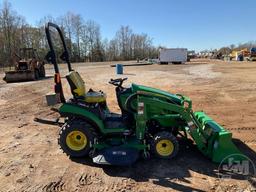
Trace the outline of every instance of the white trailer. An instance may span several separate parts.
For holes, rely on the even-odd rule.
[[[187,49],[185,48],[170,48],[166,49],[161,49],[159,53],[159,60],[160,64],[177,63],[185,63],[187,60]]]

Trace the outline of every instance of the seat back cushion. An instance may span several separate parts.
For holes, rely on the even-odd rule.
[[[71,71],[67,76],[66,74],[66,77],[71,89],[71,91],[74,97],[78,97],[85,96],[85,84],[79,73],[75,71]]]

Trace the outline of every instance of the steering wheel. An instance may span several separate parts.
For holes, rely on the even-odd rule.
[[[109,84],[111,84],[118,87],[122,87],[123,82],[127,80],[129,78],[118,78],[116,79],[110,79]]]

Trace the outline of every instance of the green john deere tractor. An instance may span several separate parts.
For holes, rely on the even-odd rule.
[[[123,87],[123,83],[127,78],[110,79],[109,83],[115,86],[116,95],[121,114],[110,113],[106,101],[106,94],[101,91],[97,92],[92,90],[86,91],[84,82],[78,72],[72,69],[63,35],[59,27],[52,23],[48,23],[45,28],[50,50],[47,56],[48,60],[54,65],[55,73],[55,90],[60,106],[57,110],[61,117],[65,117],[65,122],[62,126],[59,135],[58,142],[63,151],[70,157],[81,157],[90,156],[95,163],[101,164],[124,165],[132,164],[141,156],[146,158],[151,155],[159,158],[170,159],[176,156],[179,150],[179,143],[176,137],[185,137],[189,134],[193,139],[200,151],[214,162],[220,162],[229,155],[234,154],[240,154],[240,152],[232,142],[232,134],[226,130],[209,117],[203,112],[193,112],[192,107],[192,102],[189,98],[179,94],[173,94],[160,90],[140,85],[134,84],[127,88]],[[60,58],[67,63],[69,72],[66,76],[66,78],[70,86],[73,97],[67,101],[64,97],[60,75],[54,48],[51,37],[50,28],[56,29],[61,39],[64,51]]]

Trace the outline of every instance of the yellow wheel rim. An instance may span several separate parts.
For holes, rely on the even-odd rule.
[[[80,131],[73,131],[69,133],[66,138],[66,143],[69,148],[75,151],[79,151],[85,148],[87,144],[87,138],[85,134]]]
[[[173,144],[170,140],[164,139],[162,140],[161,140],[157,143],[156,148],[157,153],[162,156],[168,156],[172,154],[174,149],[174,145]]]

